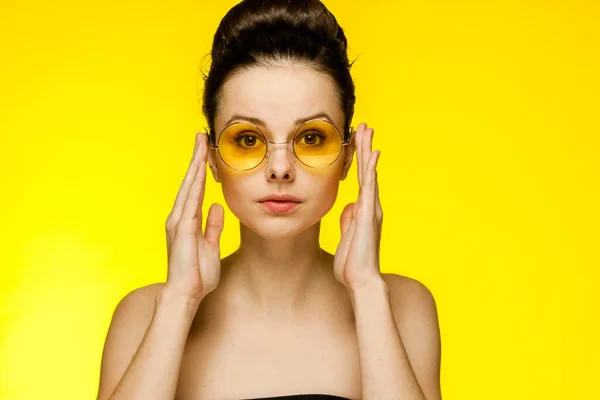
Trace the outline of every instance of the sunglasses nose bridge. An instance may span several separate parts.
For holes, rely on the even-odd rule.
[[[267,146],[266,155],[266,159],[269,160],[271,155],[271,152],[275,150],[277,146],[283,147],[288,150],[292,154],[292,158],[294,156],[293,147],[292,145],[289,145],[294,141],[292,140],[288,141],[282,142],[267,141],[268,145]]]

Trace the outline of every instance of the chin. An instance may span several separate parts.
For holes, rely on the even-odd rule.
[[[305,214],[297,213],[294,215],[275,215],[265,212],[259,212],[251,211],[241,218],[239,218],[244,225],[260,236],[269,239],[292,239],[311,227],[320,220],[320,216],[316,216],[310,217]]]
[[[282,221],[275,223],[262,223],[258,220],[258,225],[254,226],[245,224],[246,226],[258,235],[266,239],[270,239],[274,240],[281,239],[293,239],[310,227],[304,224],[296,224],[292,223],[289,221]]]
[[[230,209],[240,221],[245,226],[260,236],[267,239],[291,239],[297,236],[313,226],[320,221],[322,217],[326,214],[327,210],[316,210],[308,208],[306,203],[302,203],[297,210],[287,213],[274,213],[263,210],[261,205],[255,203],[255,207],[242,207],[242,209]]]

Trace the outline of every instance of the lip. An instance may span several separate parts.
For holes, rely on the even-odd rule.
[[[289,194],[283,193],[273,193],[258,200],[262,207],[269,211],[279,213],[285,213],[290,212],[295,209],[302,201],[296,197]]]
[[[261,206],[262,206],[269,211],[277,213],[285,213],[290,212],[297,208],[300,203],[296,202],[288,201],[264,201],[260,202]]]
[[[290,202],[299,203],[302,201],[301,200],[289,194],[283,193],[273,193],[258,200],[258,202],[262,202],[261,203],[269,201],[274,202]]]

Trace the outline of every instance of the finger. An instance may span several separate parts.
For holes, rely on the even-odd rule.
[[[383,214],[380,199],[378,182],[377,173],[376,171],[375,178],[375,203],[376,215],[379,220],[381,220],[383,216]],[[379,158],[377,161],[377,165],[379,163],[378,162]]]
[[[203,155],[200,161],[201,165],[200,173],[197,179],[200,181],[200,192],[197,196],[197,200],[198,204],[196,208],[196,219],[198,224],[197,229],[197,234],[202,237],[203,233],[203,211],[202,209],[204,201],[206,182],[207,153],[207,138],[204,134],[204,137],[200,139],[199,148],[199,152]]]
[[[204,236],[207,242],[211,244],[215,249],[220,249],[220,240],[221,234],[223,230],[224,224],[224,211],[223,207],[219,204],[213,203],[209,209],[206,223],[205,232]]]
[[[171,212],[171,216],[174,221],[179,221],[184,207],[185,201],[188,195],[197,170],[197,164],[201,156],[198,151],[199,143],[202,139],[200,136],[206,136],[201,133],[197,133],[195,141],[194,152],[187,171],[178,191],[173,208]]]
[[[380,254],[380,248],[382,232],[383,214],[382,208],[380,202],[379,193],[379,189],[377,177],[377,172],[375,175],[375,182],[376,204],[375,202],[377,221],[379,221],[378,225],[377,240],[377,257],[379,260]],[[377,163],[378,165],[379,158],[378,156]]]
[[[366,125],[365,123],[361,123],[358,127],[355,136],[356,155],[357,161],[357,176],[360,188],[362,182],[362,157],[361,144],[364,130]]]
[[[182,227],[188,232],[193,232],[198,235],[202,230],[202,214],[200,198],[203,190],[204,183],[202,177],[206,171],[206,162],[203,160],[199,162],[194,179],[186,200],[179,224],[177,225]]]
[[[198,196],[198,205],[196,209],[196,218],[198,222],[198,233],[202,235],[204,234],[203,225],[203,211],[202,209],[204,201],[206,185],[206,171],[207,163],[206,159],[201,161],[202,166],[199,177],[200,183],[201,183],[200,192]]]
[[[343,257],[340,261],[340,265],[344,265],[346,262],[346,258],[348,254],[350,246],[352,242],[352,239],[354,235],[355,227],[356,223],[354,219],[352,219],[348,227],[345,235],[341,237],[340,241],[337,246],[335,253],[338,254],[343,255]]]
[[[377,168],[381,152],[381,150],[377,150],[377,156],[373,168],[373,189],[374,195],[373,199],[375,208],[375,214],[378,220],[381,218],[381,207],[379,197],[378,179],[377,172]]]
[[[375,209],[376,193],[376,165],[379,157],[380,151],[378,150],[370,154],[369,160],[367,164],[368,169],[367,169],[365,178],[365,182],[363,186],[364,191],[363,198],[363,209],[366,215],[372,218],[376,215]]]
[[[341,233],[343,236],[346,232],[350,224],[353,215],[353,211],[355,204],[353,203],[348,203],[350,204],[346,205],[341,214],[340,219],[340,225]]]
[[[367,127],[369,126],[365,123],[362,131],[360,143],[357,152],[360,156],[361,161],[358,166],[358,174],[360,177],[360,183],[359,194],[357,202],[357,206],[353,216],[356,218],[358,214],[358,210],[364,206],[362,206],[364,195],[364,187],[366,182],[368,169],[368,165],[371,153],[371,138],[373,129]]]
[[[353,219],[350,220],[346,233],[340,240],[339,244],[338,245],[338,249],[342,251],[342,254],[347,254],[350,244],[351,244],[356,224],[356,221]]]
[[[379,260],[380,250],[380,246],[382,231],[382,225],[383,213],[379,202],[378,183],[376,179],[376,211],[377,219],[379,222],[377,236],[378,239],[376,249],[377,247],[377,256]]]
[[[365,181],[365,177],[368,173],[369,169],[369,162],[372,152],[372,138],[374,132],[372,128],[367,128],[364,134],[364,138],[362,144],[362,150],[363,154],[362,157],[363,161],[362,166],[363,167],[362,174],[363,178],[362,179],[363,185]]]

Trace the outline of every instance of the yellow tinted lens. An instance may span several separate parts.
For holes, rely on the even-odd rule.
[[[258,166],[263,159],[266,153],[266,143],[264,137],[257,128],[249,124],[243,123],[234,123],[226,128],[221,135],[218,140],[219,153],[224,162],[231,167],[238,170],[248,170]]]
[[[301,126],[294,139],[294,151],[299,160],[308,166],[315,168],[320,168],[325,167],[331,164],[339,157],[343,145],[341,135],[335,126],[324,120],[317,120],[308,122]]]

